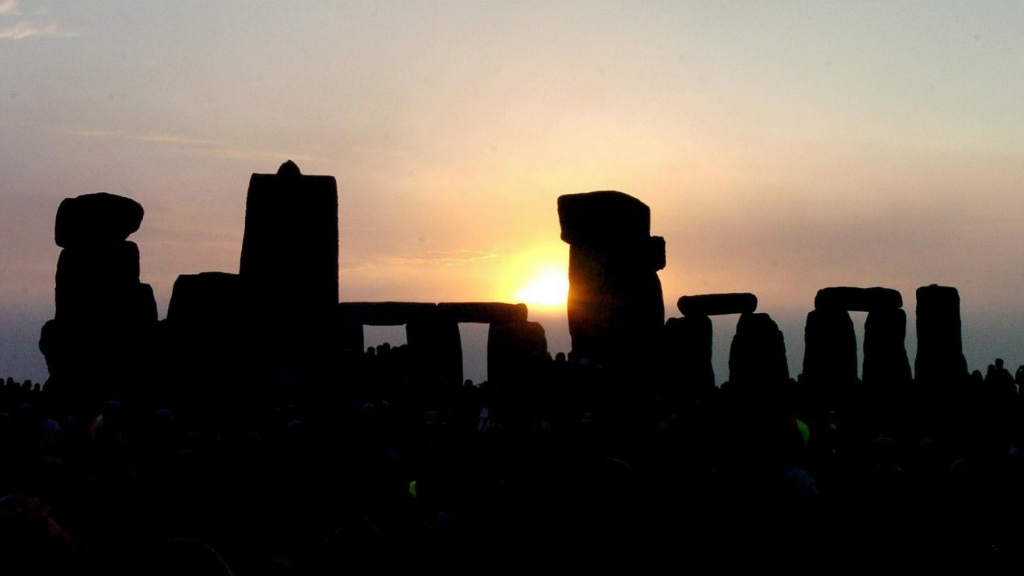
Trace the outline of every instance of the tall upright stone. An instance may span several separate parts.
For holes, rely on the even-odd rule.
[[[408,347],[414,363],[423,376],[431,380],[430,384],[441,382],[450,386],[462,385],[463,376],[461,338],[458,323],[439,316],[434,319],[409,322],[406,326]]]
[[[277,174],[252,174],[246,204],[245,225],[239,275],[272,301],[264,303],[300,313],[312,310],[330,312],[338,302],[338,198],[336,181],[333,176],[303,176],[294,162],[288,161],[281,166]]]
[[[662,374],[676,375],[685,391],[690,392],[707,391],[715,386],[715,376],[712,362],[713,348],[713,324],[708,316],[697,315],[680,318],[668,318],[663,329],[662,348],[660,355],[663,365]]]
[[[487,349],[487,380],[493,383],[519,383],[526,380],[536,380],[543,369],[548,357],[547,340],[543,326],[537,322],[522,320],[515,320],[507,322],[490,323],[489,327]]]
[[[661,284],[657,274],[665,265],[665,246],[663,238],[650,236],[650,208],[640,201],[616,190],[559,196],[558,207],[562,240],[570,244],[568,316],[572,347],[571,357],[578,359],[586,358],[610,366],[633,367],[651,352],[664,324],[664,306]]]
[[[804,378],[813,383],[835,383],[848,384],[857,380],[857,342],[852,320],[848,312],[841,308],[826,308],[813,310],[808,313],[805,328],[805,343],[803,373]]]
[[[862,379],[866,384],[893,385],[901,388],[907,385],[912,378],[909,361],[905,345],[906,327],[906,312],[900,308],[878,308],[869,312],[864,325],[864,334]]]
[[[730,373],[730,384],[744,386],[763,384],[778,384],[789,380],[789,373],[784,336],[774,320],[766,313],[744,313],[740,317],[730,351],[729,365]]]
[[[315,403],[325,381],[336,380],[337,350],[338,258],[338,205],[337,186],[334,176],[304,176],[292,161],[282,164],[277,174],[253,174],[249,183],[239,275],[248,290],[260,305],[266,324],[261,333],[275,359],[267,372],[274,374],[275,386],[283,387],[291,399]]]
[[[953,382],[965,378],[968,372],[966,360],[963,354],[959,294],[955,287],[933,285],[917,288],[917,329],[918,351],[915,363],[916,380],[920,382],[934,383]]]

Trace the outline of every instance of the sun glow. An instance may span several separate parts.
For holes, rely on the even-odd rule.
[[[562,307],[566,304],[569,286],[566,269],[557,269],[545,268],[538,271],[527,284],[522,287],[516,294],[517,300],[531,306],[544,307]]]

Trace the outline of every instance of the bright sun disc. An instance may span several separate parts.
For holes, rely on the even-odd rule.
[[[519,301],[530,305],[556,307],[566,305],[569,286],[566,272],[545,272],[535,278],[517,292],[516,296]]]

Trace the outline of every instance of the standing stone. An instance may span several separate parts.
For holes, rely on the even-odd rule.
[[[289,161],[282,165],[277,174],[253,174],[250,181],[246,207],[245,225],[239,274],[268,299],[267,305],[283,307],[288,313],[332,313],[330,309],[338,303],[338,198],[335,178],[331,176],[304,176],[293,162]]]
[[[747,313],[741,315],[737,325],[736,333],[732,342],[729,361],[730,377],[730,384],[745,386],[763,384],[778,384],[789,380],[789,372],[784,337],[774,320],[766,313]]]
[[[650,209],[642,202],[621,192],[602,191],[559,196],[558,207],[562,240],[570,244],[568,312],[569,328],[572,339],[571,358],[588,359],[605,365],[633,367],[650,354],[664,323],[664,306],[661,285],[657,272],[665,266],[665,247],[663,238],[650,236]]]
[[[442,379],[447,385],[461,386],[463,379],[461,337],[457,323],[443,318],[432,320],[425,320],[410,322],[406,325],[407,342],[413,363],[431,385]]]
[[[920,382],[953,382],[966,378],[968,370],[962,347],[960,300],[957,288],[933,285],[918,288],[916,292],[917,302],[917,329],[918,351],[915,363],[916,380]]]
[[[911,381],[911,370],[905,345],[906,325],[906,312],[900,308],[890,309],[882,308],[870,311],[865,322],[864,339],[863,381],[867,384],[895,384],[902,388]]]
[[[713,345],[713,325],[710,317],[697,315],[680,318],[669,318],[664,325],[662,342],[664,347],[660,355],[665,365],[661,373],[677,375],[685,391],[694,392],[707,390],[715,386],[715,376],[712,363]]]
[[[64,200],[59,206],[55,222],[55,242],[63,248],[58,260],[55,278],[55,319],[44,325],[39,346],[50,370],[49,389],[66,398],[94,400],[100,397],[120,397],[139,393],[138,384],[152,354],[151,344],[157,321],[156,305],[151,286],[140,282],[140,254],[136,244],[125,239],[140,227],[144,211],[134,200],[105,193],[97,193]]]
[[[487,367],[488,381],[494,383],[515,383],[527,379],[536,380],[546,363],[548,356],[547,340],[543,326],[536,322],[520,320],[516,321],[490,324],[488,335],[487,354]]]
[[[239,274],[255,301],[259,303],[267,322],[260,328],[261,336],[265,339],[273,382],[267,386],[271,389],[285,389],[290,400],[315,405],[326,383],[336,381],[337,328],[335,319],[338,300],[338,198],[335,178],[331,176],[304,176],[293,162],[289,161],[281,166],[277,174],[252,174],[246,204],[245,224]]]
[[[846,310],[838,308],[814,309],[808,313],[805,329],[805,343],[803,375],[810,382],[849,384],[857,379],[857,343],[852,320]]]

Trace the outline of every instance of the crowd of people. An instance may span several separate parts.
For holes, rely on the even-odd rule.
[[[1020,396],[1024,367],[1012,376],[998,359],[986,372],[940,382],[895,382],[885,385],[794,380],[694,389],[651,366],[617,370],[556,355],[531,379],[512,382],[425,382],[410,364],[407,348],[382,345],[345,358],[344,378],[320,384],[337,392],[315,403],[285,402],[204,408],[203,396],[158,403],[77,395],[71,404],[32,384],[7,380],[0,390],[0,569],[3,573],[202,574],[323,574],[395,569],[489,572],[528,569],[589,570],[607,567],[731,574],[806,574],[913,573],[950,568],[980,573],[1017,572],[1024,563],[1024,397]]]

